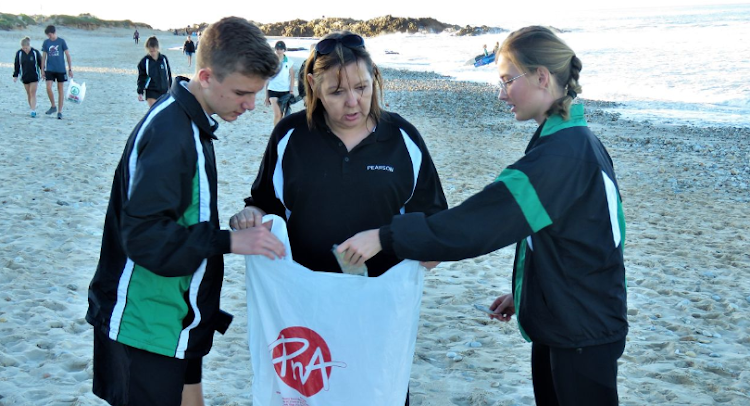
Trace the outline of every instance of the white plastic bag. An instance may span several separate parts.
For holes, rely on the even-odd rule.
[[[284,260],[272,260],[258,255],[246,257],[246,275],[248,310],[248,332],[253,372],[253,406],[352,406],[402,406],[405,401],[414,353],[423,285],[423,268],[416,261],[404,261],[377,278],[325,272],[314,272],[292,261],[285,221],[277,216],[270,215],[263,218],[264,222],[273,219],[273,232],[286,244],[287,256]]]
[[[82,103],[85,97],[86,87],[85,83],[80,84],[70,79],[68,86],[66,100],[79,104]]]

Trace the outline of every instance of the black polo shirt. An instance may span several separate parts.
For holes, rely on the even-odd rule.
[[[379,227],[390,223],[393,215],[409,212],[423,212],[430,215],[447,208],[447,204],[436,169],[421,136],[414,126],[395,113],[384,112],[374,131],[351,151],[330,130],[320,115],[316,117],[316,129],[309,130],[304,110],[286,117],[276,126],[271,136],[249,198],[245,199],[246,204],[258,207],[270,214],[276,214],[286,219],[293,259],[304,266],[316,271],[341,272],[332,251],[332,245],[341,243],[358,232]],[[367,262],[369,276],[378,276],[400,261],[395,255],[380,253]]]

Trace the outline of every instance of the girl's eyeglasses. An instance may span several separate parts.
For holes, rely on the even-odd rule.
[[[500,80],[499,85],[501,89],[501,93],[502,92],[504,91],[507,95],[508,91],[508,85],[509,85],[514,81],[526,75],[529,72],[527,72],[520,75],[514,77],[506,81]]]
[[[355,48],[364,47],[364,39],[360,35],[354,34],[348,34],[338,38],[329,38],[319,41],[315,46],[315,48],[317,55],[327,55],[334,51],[338,43],[345,47],[352,49]]]

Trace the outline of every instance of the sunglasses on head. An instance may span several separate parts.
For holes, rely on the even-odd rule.
[[[324,39],[318,42],[315,46],[316,53],[319,55],[327,55],[334,51],[334,50],[339,43],[343,46],[351,49],[354,48],[364,47],[364,39],[360,35],[354,34],[348,34],[341,37]]]

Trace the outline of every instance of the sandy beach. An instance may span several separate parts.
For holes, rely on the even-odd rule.
[[[136,64],[145,53],[142,45],[133,45],[132,31],[120,29],[80,30],[58,27],[58,34],[69,44],[76,82],[86,82],[87,94],[83,104],[65,103],[63,121],[42,114],[50,106],[42,83],[37,91],[39,117],[30,119],[23,85],[12,82],[13,56],[23,36],[29,35],[38,50],[44,37],[42,26],[20,31],[0,31],[0,119],[4,144],[0,151],[0,383],[0,405],[104,405],[92,392],[92,329],[84,320],[87,307],[87,288],[98,259],[102,227],[114,171],[129,133],[148,108],[136,99]],[[706,128],[622,120],[603,102],[585,101],[590,125],[606,145],[615,164],[628,226],[625,250],[627,271],[630,331],[619,371],[619,392],[622,405],[750,405],[750,236],[750,129]],[[412,405],[459,406],[534,405],[530,368],[530,345],[523,340],[514,321],[507,324],[492,321],[472,307],[473,303],[488,304],[499,294],[510,292],[513,251],[512,246],[482,257],[441,265],[427,273],[410,387]],[[449,81],[434,74],[385,70],[385,109],[400,113],[420,130],[430,150],[451,207],[480,190],[521,155],[536,126],[532,123],[516,123],[490,85]],[[246,336],[244,259],[228,254],[222,307],[236,316],[227,334],[216,338],[214,348],[204,363],[204,388],[207,405],[252,405],[252,372]],[[272,128],[273,111],[262,104],[262,94],[256,108],[233,123],[221,123],[215,146],[219,169],[219,210],[223,224],[244,205]],[[185,55],[167,48],[185,39],[157,32],[174,74],[192,76]],[[141,29],[142,41],[152,33]]]

